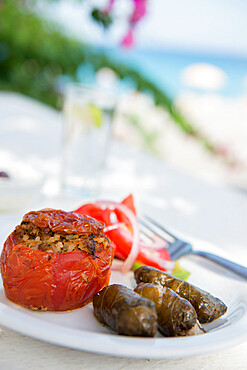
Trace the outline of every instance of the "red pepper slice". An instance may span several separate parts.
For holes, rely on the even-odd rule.
[[[117,228],[113,230],[109,230],[105,232],[106,234],[116,246],[115,251],[115,257],[120,259],[125,260],[129,254],[132,246],[132,231],[131,226],[128,219],[122,212],[117,209],[102,209],[96,204],[86,204],[77,209],[76,212],[83,213],[87,214],[95,218],[100,221],[104,222],[106,226],[110,226],[114,224],[111,217],[111,213],[114,213],[115,217],[115,223],[120,224]],[[146,255],[145,250],[140,247],[140,249],[136,261],[150,266],[164,270],[164,268],[157,261]],[[134,203],[134,199],[132,193],[121,202],[127,207],[136,215],[136,209]],[[170,254],[165,248],[159,251],[159,256],[161,260],[170,261]]]

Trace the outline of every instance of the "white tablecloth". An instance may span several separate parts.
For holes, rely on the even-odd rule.
[[[120,143],[112,142],[105,179],[100,196],[111,199],[121,199],[130,192],[136,194],[137,202],[141,202],[147,212],[151,206],[155,207],[157,215],[172,229],[222,246],[229,251],[234,250],[238,260],[247,264],[247,230],[246,226],[247,214],[247,199],[246,195],[227,188],[208,184],[191,177],[172,168],[144,153],[139,152]],[[247,369],[247,342],[220,352],[173,361],[163,360],[140,360],[112,357],[72,350],[49,344],[24,336],[2,327],[0,331],[0,369],[87,369],[224,369]],[[0,129],[6,134],[7,127],[3,127],[4,122],[11,122],[11,116],[25,121],[25,116],[30,118],[26,122],[36,121],[38,128],[42,121],[46,125],[53,125],[50,132],[57,132],[58,141],[56,145],[59,146],[59,138],[61,126],[60,116],[53,111],[16,95],[8,94],[0,94]],[[53,206],[59,204],[63,208],[71,208],[78,204],[79,199],[62,199],[51,195],[38,200],[40,206]],[[49,156],[56,160],[56,151]],[[51,185],[54,179],[50,176]],[[1,143],[0,150],[4,148]]]
[[[41,369],[57,369],[61,370],[88,369],[113,369],[129,370],[136,369],[155,369],[184,370],[192,369],[195,370],[209,369],[214,370],[228,369],[230,370],[234,369],[243,370],[247,368],[247,344],[245,343],[235,347],[217,353],[172,361],[166,360],[148,360],[120,358],[105,356],[72,350],[65,348],[44,343],[21,335],[13,332],[7,329],[2,329],[0,335],[1,354],[0,361],[0,366],[1,370],[18,370]]]

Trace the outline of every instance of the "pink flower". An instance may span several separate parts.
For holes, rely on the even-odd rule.
[[[133,9],[131,14],[128,19],[129,30],[122,40],[121,45],[128,48],[132,46],[134,42],[134,38],[133,33],[135,27],[138,22],[145,16],[147,9],[146,10],[147,4],[147,0],[132,0],[133,4]],[[108,0],[107,4],[104,9],[100,10],[96,8],[97,14],[92,16],[96,19],[96,20],[101,22],[104,26],[104,27],[108,27],[112,22],[112,19],[113,7],[116,6],[116,0]]]
[[[217,146],[216,150],[219,155],[226,156],[229,154],[229,148],[228,148],[224,145],[218,145],[218,148]]]
[[[134,4],[133,12],[132,13],[129,20],[129,27],[130,27],[127,33],[123,39],[121,43],[121,45],[128,48],[132,46],[134,42],[133,31],[134,26],[141,20],[141,18],[145,16],[146,12],[146,4],[147,0],[133,0]]]
[[[133,33],[132,29],[129,29],[127,33],[123,39],[121,43],[121,45],[127,48],[131,47],[133,44],[134,39],[133,37]]]
[[[109,14],[112,10],[115,0],[109,0],[109,2],[103,12],[105,12],[105,13]]]
[[[134,9],[130,19],[130,23],[137,23],[140,19],[144,17],[146,13],[146,0],[133,0],[134,4]]]

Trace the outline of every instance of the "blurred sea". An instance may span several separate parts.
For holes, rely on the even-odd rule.
[[[139,50],[135,48],[131,50],[116,49],[106,49],[107,54],[111,56],[115,60],[132,66],[144,75],[164,89],[172,99],[181,93],[191,90],[188,87],[183,85],[181,78],[181,74],[184,68],[195,63],[208,63],[218,67],[224,71],[228,77],[225,85],[222,89],[217,91],[224,96],[235,97],[240,96],[247,92],[247,59],[242,58],[229,55],[222,56],[218,55],[200,54],[186,52],[163,50]],[[197,93],[201,93],[198,89]]]

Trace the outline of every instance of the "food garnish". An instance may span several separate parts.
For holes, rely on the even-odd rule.
[[[107,325],[119,334],[133,336],[143,336],[152,337],[155,335],[157,328],[157,316],[155,306],[155,304],[151,301],[142,297],[125,286],[117,284],[113,284],[106,287],[95,295],[93,299],[94,313],[97,319],[102,323]]]
[[[175,265],[172,273],[170,274],[174,277],[178,278],[182,280],[187,280],[189,278],[190,274],[190,272],[183,268],[178,261],[175,261]]]
[[[93,203],[84,204],[75,211],[81,214],[86,214],[93,217],[99,221],[104,222],[105,226],[104,232],[108,236],[115,246],[115,257],[112,268],[115,269],[121,269],[123,273],[130,271],[133,267],[135,263],[142,265],[148,265],[165,271],[172,272],[174,268],[174,262],[170,260],[170,255],[168,249],[164,248],[164,243],[160,244],[160,242],[150,244],[146,244],[140,240],[136,209],[134,203],[133,195],[130,195],[120,203],[107,201],[100,201]]]
[[[81,307],[90,302],[95,294],[109,283],[111,266],[113,257],[113,248],[109,239],[103,232],[104,224],[88,216],[78,214],[74,212],[67,212],[60,210],[47,209],[30,213],[25,214],[22,221],[9,236],[4,244],[0,260],[3,283],[6,296],[15,303],[31,309],[60,311],[69,310]]]
[[[227,307],[220,299],[215,297],[209,293],[185,281],[176,278],[162,271],[147,266],[143,266],[136,270],[135,270],[134,274],[137,284],[142,283],[151,283],[158,284],[164,287],[167,287],[171,289],[175,292],[181,297],[188,300],[196,310],[197,316],[200,323],[209,323],[223,315],[226,311]]]

